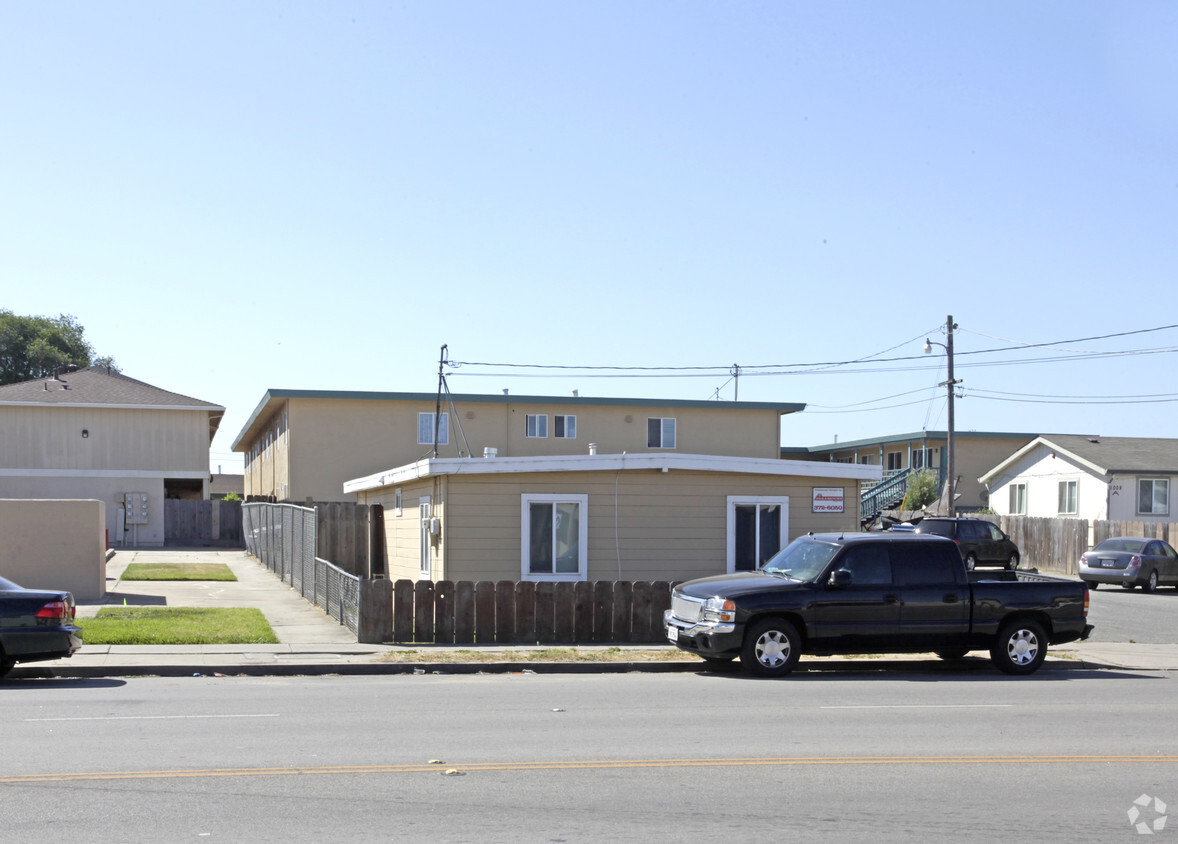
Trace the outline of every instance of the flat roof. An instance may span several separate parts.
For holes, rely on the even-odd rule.
[[[878,465],[833,463],[818,461],[784,461],[776,459],[734,457],[692,454],[604,454],[555,456],[430,458],[347,481],[342,485],[345,494],[377,489],[422,478],[442,475],[503,474],[591,471],[615,472],[624,470],[689,471],[719,472],[845,480],[879,480],[883,469]]]

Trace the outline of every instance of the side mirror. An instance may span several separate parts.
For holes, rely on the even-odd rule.
[[[832,589],[843,589],[853,584],[853,577],[852,572],[844,569],[839,569],[832,572],[828,581],[828,587]]]

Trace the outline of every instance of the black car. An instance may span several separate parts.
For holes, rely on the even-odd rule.
[[[917,533],[938,535],[952,539],[958,544],[967,569],[972,570],[979,565],[998,566],[1011,570],[1017,569],[1020,559],[1020,553],[1016,544],[996,525],[984,519],[971,518],[927,517],[920,521],[915,528]]]
[[[57,659],[71,656],[81,646],[80,629],[73,624],[76,611],[74,598],[70,592],[26,589],[0,576],[0,677],[4,676],[18,663]]]

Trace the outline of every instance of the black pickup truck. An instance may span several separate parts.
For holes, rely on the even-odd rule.
[[[807,535],[792,542],[755,571],[699,579],[676,585],[664,620],[668,638],[681,648],[718,664],[739,657],[745,670],[758,676],[784,676],[794,669],[801,654],[934,652],[946,659],[959,658],[971,650],[988,649],[994,665],[1007,674],[1026,675],[1040,668],[1049,646],[1087,638],[1093,629],[1087,622],[1089,593],[1083,581],[1038,576],[1033,580],[1021,580],[1013,573],[968,573],[955,542],[938,536],[887,532],[838,535]]]

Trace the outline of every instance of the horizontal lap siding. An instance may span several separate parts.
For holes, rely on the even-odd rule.
[[[448,477],[442,541],[446,549],[446,577],[452,580],[518,580],[521,574],[521,496],[525,493],[560,493],[589,495],[589,553],[588,576],[589,580],[681,580],[725,571],[728,496],[789,496],[789,540],[808,531],[858,531],[857,491],[853,482],[792,477],[768,478],[761,476],[692,472],[589,473],[469,476]],[[847,512],[840,515],[810,513],[813,487],[843,487]],[[615,529],[615,478],[617,524]]]

